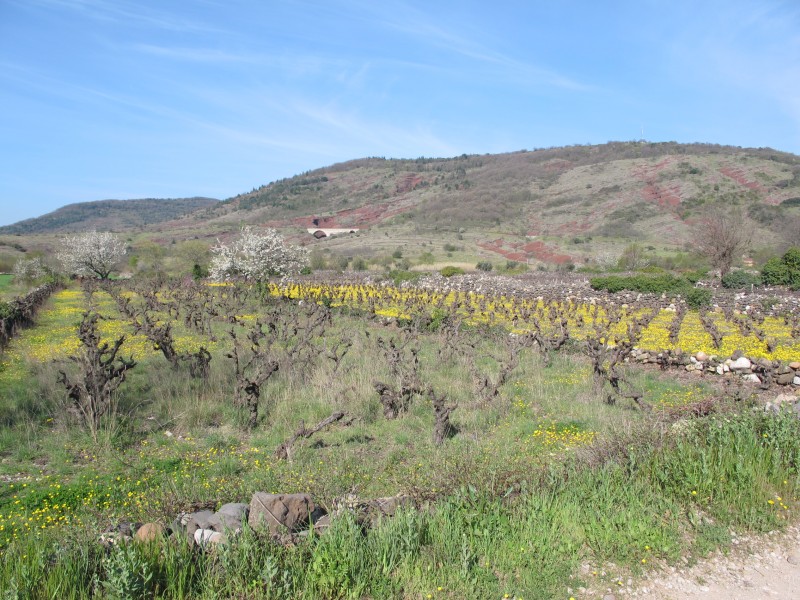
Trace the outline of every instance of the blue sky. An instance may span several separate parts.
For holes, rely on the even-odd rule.
[[[367,156],[403,157],[449,156],[634,139],[764,146],[800,154],[800,1],[680,0],[447,1],[65,0],[0,0],[0,225],[43,214],[68,203],[113,198],[210,196],[224,199],[269,182],[340,161]]]

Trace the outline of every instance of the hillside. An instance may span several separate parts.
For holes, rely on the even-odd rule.
[[[235,234],[244,225],[277,227],[295,243],[303,243],[335,263],[358,257],[388,265],[398,254],[414,262],[475,264],[478,259],[503,264],[508,260],[537,265],[608,263],[633,241],[656,255],[688,249],[692,229],[711,207],[739,205],[757,230],[755,250],[776,251],[790,243],[800,244],[800,157],[766,148],[752,149],[706,144],[614,142],[606,144],[444,158],[393,159],[367,158],[340,163],[267,184],[219,203],[211,199],[108,201],[73,204],[45,216],[0,228],[0,234],[26,234],[31,247],[50,250],[53,234],[88,229],[129,231],[158,244],[195,239],[210,245]],[[317,239],[308,234],[308,229],[357,228],[357,234]]]
[[[214,205],[219,201],[209,198],[194,198],[165,199],[107,200],[69,204],[43,216],[24,220],[10,225],[0,227],[0,234],[39,234],[68,233],[93,229],[111,231],[120,231],[144,228],[174,220],[194,211]]]
[[[445,241],[463,248],[466,253],[490,258],[557,263],[590,261],[597,253],[633,241],[671,251],[685,246],[692,226],[714,204],[740,205],[759,228],[760,243],[781,242],[800,221],[800,157],[768,149],[746,149],[703,144],[627,142],[518,152],[495,155],[464,155],[454,158],[405,160],[370,158],[342,163],[272,183],[230,199],[190,217],[197,224],[220,231],[240,223],[264,224],[299,233],[306,228],[360,228],[356,236],[309,242],[338,252],[369,256],[398,246],[413,253],[440,248]]]

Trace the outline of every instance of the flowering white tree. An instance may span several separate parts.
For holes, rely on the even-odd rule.
[[[28,259],[19,259],[14,266],[13,273],[15,281],[30,283],[42,278],[48,274],[48,270],[42,261],[40,257],[35,257]]]
[[[283,277],[300,271],[308,262],[308,252],[306,248],[288,245],[280,234],[275,229],[267,229],[262,232],[255,232],[244,226],[238,239],[228,245],[220,243],[211,249],[212,255],[210,267],[210,277],[220,282],[238,278],[255,281],[266,280],[273,276]]]
[[[84,277],[107,279],[114,267],[126,253],[126,248],[123,242],[113,233],[93,231],[64,237],[61,242],[61,249],[56,255],[66,272]]]

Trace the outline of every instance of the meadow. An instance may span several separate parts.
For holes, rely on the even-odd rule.
[[[302,282],[264,286],[131,282],[62,289],[0,357],[0,586],[10,598],[166,597],[170,598],[595,598],[646,570],[697,559],[742,533],[772,531],[796,519],[800,431],[793,412],[764,413],[751,387],[703,376],[675,377],[675,371],[631,365],[608,349],[637,346],[674,355],[680,350],[798,361],[800,350],[792,319],[718,312],[676,311],[652,304],[585,303],[554,297],[496,296],[383,285]],[[248,500],[254,492],[307,493],[330,512],[346,496],[365,499],[405,494],[414,506],[367,529],[346,511],[324,535],[313,534],[284,545],[251,530],[212,552],[200,551],[176,536],[162,542],[104,547],[97,542],[100,532],[127,521],[169,523],[181,512]],[[85,364],[69,358],[87,356],[87,315],[96,315],[97,346],[119,342],[119,358],[135,362],[94,422],[64,384],[86,379]],[[346,414],[338,423],[294,444],[288,458],[278,459],[274,451],[304,424],[318,423],[338,410]],[[243,390],[258,381],[258,395]]]

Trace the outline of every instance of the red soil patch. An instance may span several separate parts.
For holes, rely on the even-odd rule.
[[[659,184],[657,180],[659,174],[676,159],[673,157],[668,157],[653,165],[641,165],[633,169],[633,175],[646,184],[642,191],[642,196],[646,201],[657,204],[663,208],[672,209],[677,208],[681,202],[681,189],[679,185],[675,184],[666,187]]]
[[[733,180],[742,186],[752,190],[763,192],[764,190],[763,186],[757,182],[748,179],[744,171],[738,168],[724,167],[719,170],[720,173]]]
[[[396,183],[396,193],[400,194],[409,192],[414,190],[418,185],[422,183],[423,178],[416,174],[412,173],[406,175]]]
[[[507,242],[501,238],[493,241],[478,243],[479,247],[488,251],[499,254],[507,259],[522,262],[526,262],[531,258],[544,262],[559,264],[563,264],[571,261],[571,256],[558,253],[554,248],[540,241],[534,241],[525,243],[519,242]]]

